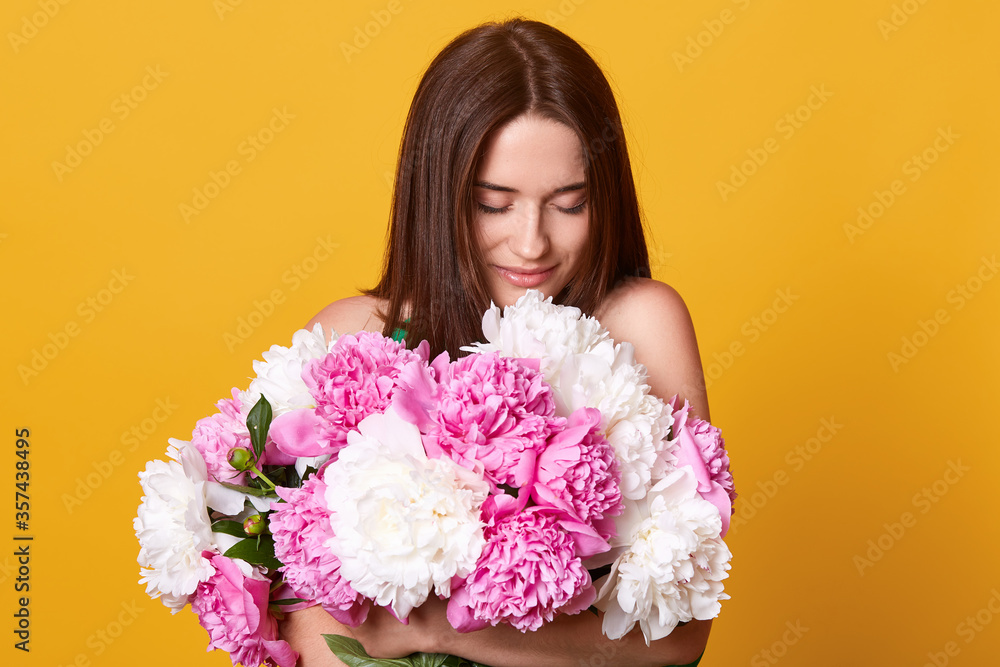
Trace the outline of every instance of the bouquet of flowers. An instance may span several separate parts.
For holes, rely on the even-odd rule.
[[[688,403],[654,397],[628,343],[615,343],[596,320],[530,291],[513,306],[484,313],[483,341],[462,349],[471,354],[452,361],[446,353],[430,360],[426,341],[413,348],[370,331],[326,339],[320,326],[294,333],[291,348],[274,346],[254,363],[255,378],[196,425],[190,441],[170,440],[169,462],[151,461],[139,476],[145,494],[133,524],[140,543],[141,584],[176,613],[189,603],[210,636],[209,649],[229,650],[234,664],[293,666],[298,656],[277,634],[277,618],[285,611],[317,603],[344,625],[363,623],[373,604],[387,608],[402,621],[432,594],[447,600],[447,620],[460,632],[506,623],[526,633],[561,615],[596,608],[604,612],[603,631],[616,640],[639,624],[647,642],[666,636],[681,622],[718,616],[731,555],[724,541],[736,495],[720,431],[691,414]],[[344,638],[326,637],[341,658],[361,649]]]

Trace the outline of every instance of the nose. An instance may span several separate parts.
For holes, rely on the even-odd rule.
[[[543,257],[549,249],[549,239],[540,208],[536,206],[528,206],[523,209],[518,217],[511,239],[511,250],[519,256],[526,259],[533,260]]]

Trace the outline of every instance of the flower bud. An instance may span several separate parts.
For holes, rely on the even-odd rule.
[[[227,459],[228,463],[237,471],[245,471],[251,468],[254,464],[252,453],[247,448],[241,447],[235,447],[229,451]]]
[[[265,532],[267,528],[267,522],[261,514],[255,514],[246,518],[243,522],[243,530],[245,534],[251,537],[255,537]]]

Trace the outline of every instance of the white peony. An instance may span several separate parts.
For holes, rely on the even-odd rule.
[[[325,356],[339,335],[332,331],[330,346],[326,342],[321,324],[316,323],[312,330],[300,329],[293,334],[291,348],[274,345],[262,354],[264,361],[254,360],[253,367],[257,377],[251,381],[248,389],[239,396],[245,415],[257,403],[261,395],[265,396],[270,404],[275,417],[295,409],[315,407],[314,400],[301,376],[303,367],[311,360]]]
[[[175,613],[185,606],[199,583],[208,579],[216,570],[201,554],[204,549],[218,549],[217,534],[212,532],[207,508],[211,503],[213,507],[242,510],[244,495],[208,481],[205,463],[200,453],[187,442],[171,439],[167,453],[173,461],[151,460],[139,477],[144,494],[133,524],[140,546],[138,559],[141,575],[140,583],[146,583],[146,592],[154,599],[159,598]]]
[[[624,498],[634,500],[643,498],[651,486],[673,469],[676,458],[670,451],[668,437],[673,420],[672,413],[661,399],[650,393],[645,367],[635,362],[631,344],[623,343],[615,347],[614,358],[610,361],[594,355],[574,355],[564,362],[556,391],[565,412],[559,414],[568,414],[582,407],[597,408],[602,414],[601,432],[614,448],[622,475],[621,490]]]
[[[513,306],[505,307],[502,317],[498,307],[494,305],[484,314],[482,327],[487,343],[478,343],[461,349],[474,352],[497,352],[506,357],[541,359],[541,372],[550,384],[557,379],[564,361],[572,355],[587,354],[614,358],[614,343],[607,332],[594,317],[584,316],[578,308],[553,304],[551,298],[544,298],[538,290],[529,290]]]
[[[647,498],[639,502],[627,502],[623,520],[618,522],[619,530],[626,529],[610,542],[620,552],[599,592],[595,605],[604,611],[603,630],[610,639],[617,639],[628,633],[638,621],[647,643],[668,635],[681,622],[714,618],[720,611],[719,601],[728,598],[720,581],[728,577],[730,551],[720,537],[721,523],[717,508],[696,494],[697,481],[688,466],[670,473],[652,488]]]
[[[340,573],[355,590],[383,606],[390,606],[400,620],[425,601],[432,590],[441,597],[450,595],[452,578],[470,575],[485,543],[479,510],[490,488],[481,476],[463,468],[446,458],[427,459],[416,426],[403,421],[391,408],[383,414],[370,415],[358,425],[358,430],[348,433],[348,443],[324,472],[327,505],[332,509],[331,526],[335,536],[326,543],[341,561]]]

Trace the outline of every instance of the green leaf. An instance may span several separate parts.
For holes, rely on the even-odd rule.
[[[414,653],[404,658],[388,659],[378,659],[370,657],[359,642],[351,638],[339,635],[325,634],[322,635],[331,651],[343,662],[350,667],[490,667],[484,664],[466,660],[460,657],[437,653]]]
[[[447,655],[441,665],[443,667],[489,667],[489,665],[468,660],[455,656]]]
[[[254,488],[254,487],[238,485],[225,482],[220,482],[218,483],[226,488],[235,490],[247,494],[262,497],[272,497],[277,498],[277,494],[269,489]]]
[[[255,477],[248,476],[246,480],[246,485],[250,488],[262,490],[267,490],[270,488],[259,476]]]
[[[264,450],[268,431],[272,418],[272,409],[266,398],[262,395],[259,400],[250,411],[247,418],[246,424],[248,428],[255,455],[255,458],[259,460]]]
[[[222,533],[242,538],[246,537],[243,527],[241,522],[232,520],[220,520],[212,523],[212,531],[218,533]]]
[[[274,557],[274,539],[268,535],[263,535],[258,537],[241,540],[225,552],[224,556],[231,558],[238,558],[252,564],[259,564],[271,569],[276,569],[282,566],[281,562]]]
[[[306,602],[308,600],[297,598],[284,598],[286,599],[271,600],[269,604],[276,605],[290,605],[302,602]]]
[[[324,634],[322,635],[331,651],[343,662],[350,667],[412,667],[413,663],[408,658],[392,659],[376,659],[369,656],[358,641],[345,636]]]
[[[289,488],[297,488],[302,486],[302,481],[295,470],[294,465],[281,466],[271,465],[264,465],[261,469],[264,474],[277,486]]]

